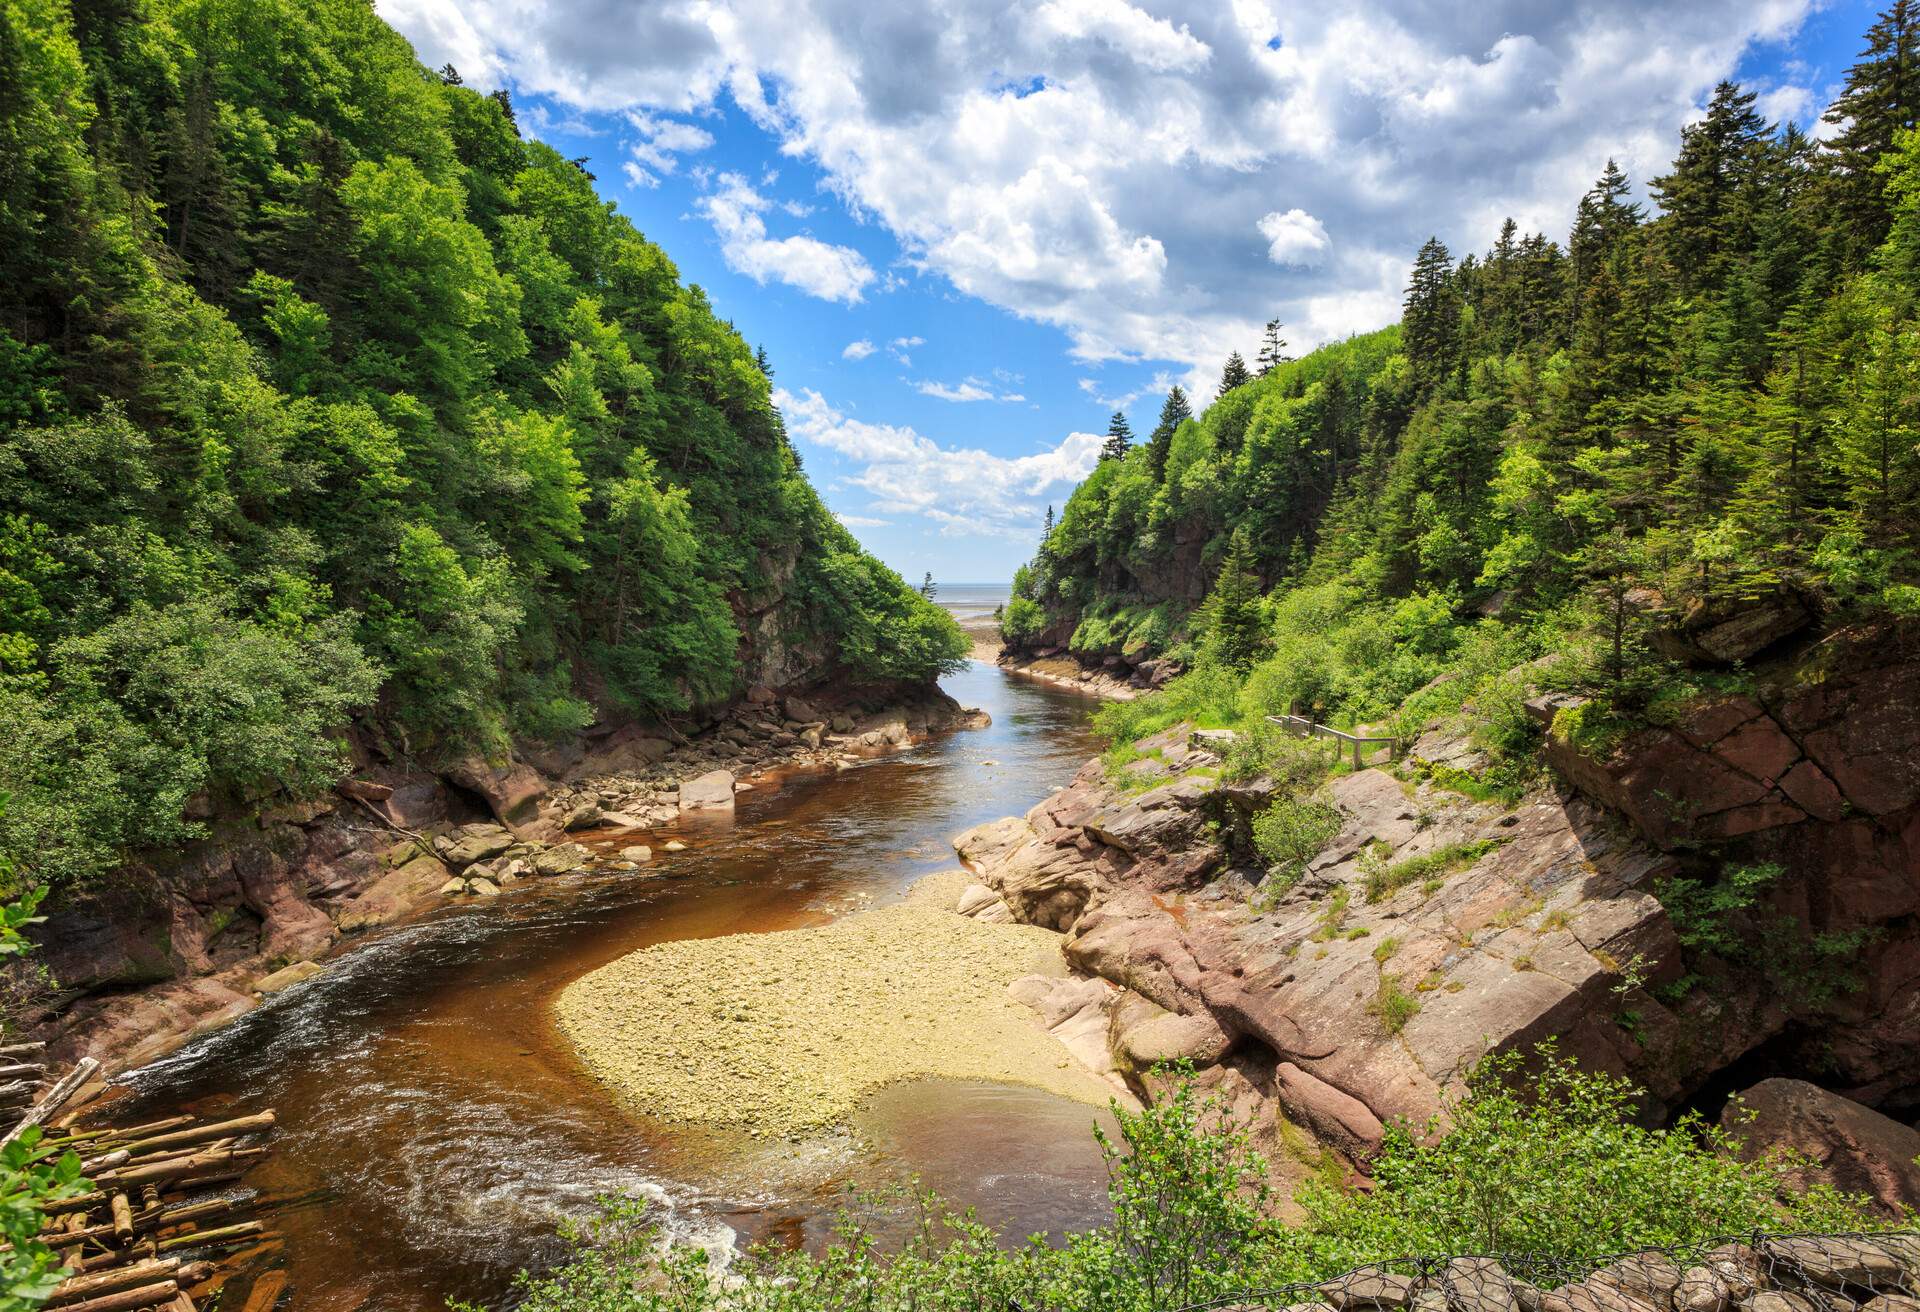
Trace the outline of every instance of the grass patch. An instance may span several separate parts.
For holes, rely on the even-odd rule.
[[[1504,843],[1504,838],[1446,845],[1429,853],[1388,864],[1380,863],[1364,870],[1366,895],[1368,903],[1376,903],[1390,897],[1401,889],[1417,882],[1441,879],[1470,867],[1486,854]]]
[[[1417,998],[1402,988],[1398,976],[1383,976],[1375,997],[1368,1005],[1368,1012],[1376,1019],[1385,1035],[1399,1034],[1422,1007]]]

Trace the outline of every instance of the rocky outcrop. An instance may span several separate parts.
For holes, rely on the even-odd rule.
[[[1729,1007],[1752,1012],[1740,1022],[1764,1026],[1756,1041],[1780,1032],[1795,1007],[1750,1007],[1738,995],[1765,977],[1764,993],[1839,994],[1797,1009],[1820,1013],[1822,1060],[1837,1080],[1875,1103],[1897,1094],[1902,1106],[1920,1105],[1920,935],[1912,923],[1920,907],[1920,637],[1909,630],[1880,627],[1828,634],[1799,658],[1751,675],[1746,690],[1705,697],[1672,716],[1669,723],[1637,730],[1600,752],[1585,749],[1560,715],[1577,698],[1535,702],[1537,713],[1549,721],[1548,760],[1577,787],[1626,819],[1645,842],[1682,860],[1703,879],[1729,867],[1771,865],[1783,873],[1741,933],[1786,935],[1785,948],[1749,985],[1728,982]],[[1823,943],[1837,946],[1831,961],[1810,950]]]
[[[1920,1132],[1847,1098],[1797,1079],[1771,1078],[1746,1089],[1729,1102],[1721,1117],[1722,1126],[1742,1140],[1744,1152],[1750,1157],[1785,1150],[1807,1159],[1817,1176],[1850,1193],[1864,1194],[1876,1201],[1891,1219],[1920,1206]]]
[[[1135,1080],[1163,1055],[1217,1064],[1231,1052],[1260,1053],[1269,1106],[1356,1162],[1376,1151],[1387,1120],[1434,1117],[1470,1067],[1490,1049],[1523,1048],[1553,1036],[1588,1062],[1644,1079],[1662,1098],[1677,1099],[1724,1054],[1646,992],[1682,969],[1674,931],[1647,887],[1674,864],[1634,840],[1589,803],[1542,793],[1514,813],[1404,781],[1379,768],[1335,778],[1327,791],[1343,827],[1292,889],[1262,889],[1259,874],[1236,867],[1217,821],[1256,787],[1221,788],[1211,774],[1218,758],[1174,733],[1138,745],[1169,770],[1167,781],[1137,794],[1110,783],[1098,762],[1026,815],[978,827],[955,840],[962,862],[1021,919],[1064,930],[1069,961],[1121,990],[1109,1039],[1119,1069]],[[1616,1015],[1627,1004],[1661,1018],[1623,1027]]]
[[[1020,647],[1007,646],[1000,651],[997,662],[1004,670],[1059,687],[1115,700],[1125,700],[1162,687],[1184,671],[1180,662],[1141,651],[1128,654],[1088,655],[1074,652],[1062,646]]]

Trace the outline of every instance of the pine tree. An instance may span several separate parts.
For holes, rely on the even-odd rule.
[[[923,581],[918,590],[920,595],[925,598],[931,599],[936,595],[937,587],[932,572],[928,571],[924,573]]]
[[[1260,583],[1252,550],[1245,532],[1235,532],[1213,590],[1204,606],[1203,662],[1238,670],[1248,670],[1263,654],[1268,642],[1261,604]]]
[[[773,376],[773,372],[768,354],[763,345],[756,347],[754,358],[756,366],[763,375],[770,380]]]
[[[462,86],[463,81],[455,66],[449,62],[443,66],[439,72],[439,76],[442,83],[449,86]]]
[[[1717,287],[1726,275],[1726,262],[1740,251],[1753,216],[1749,191],[1758,174],[1769,129],[1765,119],[1754,108],[1756,94],[1724,80],[1715,89],[1704,119],[1683,129],[1681,143],[1672,171],[1651,183],[1666,216],[1661,231],[1669,258],[1685,287]]]
[[[1222,397],[1251,380],[1251,375],[1242,357],[1235,351],[1230,354],[1223,369],[1222,377],[1217,395]]]
[[[1279,333],[1280,319],[1267,320],[1261,349],[1257,357],[1257,376],[1264,377],[1281,364],[1289,362],[1292,358],[1286,351],[1287,343]]]
[[[1625,199],[1631,188],[1630,179],[1610,157],[1601,176],[1580,201],[1569,243],[1576,308],[1579,297],[1621,237],[1639,226],[1645,215],[1640,205]]]
[[[1458,341],[1459,306],[1454,287],[1450,252],[1435,236],[1423,245],[1415,262],[1403,307],[1403,344],[1415,378],[1425,388],[1431,388],[1452,373]]]
[[[1110,418],[1106,440],[1100,456],[1101,460],[1123,460],[1131,448],[1132,442],[1132,432],[1123,411],[1116,410]]]
[[[1053,505],[1049,504],[1046,508],[1043,536],[1043,540],[1051,537],[1055,524],[1055,513]]]
[[[1192,417],[1191,408],[1182,387],[1175,385],[1169,391],[1157,423],[1148,440],[1151,467],[1156,482],[1163,480],[1173,437],[1180,424]]]
[[[1831,208],[1840,222],[1850,225],[1857,255],[1877,246],[1886,234],[1891,216],[1876,167],[1901,130],[1913,128],[1920,113],[1920,1],[1895,0],[1867,33],[1867,47],[1847,74],[1843,90],[1829,108],[1823,120],[1838,129],[1827,145],[1825,156],[1838,194]]]

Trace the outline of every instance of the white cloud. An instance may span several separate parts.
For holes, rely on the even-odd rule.
[[[657,188],[660,184],[659,178],[642,168],[636,162],[626,161],[622,167],[625,175],[633,186],[648,188]]]
[[[891,526],[892,521],[886,519],[839,512],[835,512],[835,518],[843,525],[849,528],[874,528]]]
[[[874,509],[885,514],[916,515],[938,525],[946,536],[990,535],[1029,543],[1037,530],[1049,492],[1065,490],[1080,481],[1097,463],[1104,436],[1077,432],[1034,454],[1007,458],[976,448],[944,448],[910,427],[870,423],[845,416],[812,388],[795,394],[779,388],[772,398],[785,414],[788,430],[796,439],[840,455],[859,467],[842,481],[871,495]]]
[[[1025,401],[1025,395],[1017,393],[997,393],[984,379],[970,376],[955,386],[932,380],[923,380],[915,384],[916,390],[924,395],[952,402],[997,401],[1008,402]]]
[[[874,354],[876,348],[870,340],[860,339],[847,344],[841,353],[844,359],[856,361],[865,359]]]
[[[716,189],[696,202],[696,208],[709,220],[720,239],[722,255],[729,268],[764,285],[770,279],[783,282],[819,299],[849,303],[861,301],[863,290],[876,277],[863,256],[852,248],[827,244],[805,235],[770,239],[762,214],[770,205],[738,172],[718,174]]]
[[[924,344],[925,339],[919,335],[894,337],[887,345],[888,354],[904,367],[911,367],[913,362],[908,349]]]
[[[1277,265],[1309,266],[1318,263],[1330,247],[1331,242],[1325,228],[1318,219],[1298,208],[1283,212],[1275,211],[1262,216],[1257,225],[1258,231],[1269,240],[1268,258]]]
[[[1296,5],[1264,0],[1040,0],[937,0],[891,7],[860,0],[581,0],[559,7],[516,0],[379,0],[431,65],[451,58],[472,83],[501,78],[574,107],[686,114],[730,98],[793,159],[819,169],[825,193],[892,235],[912,268],[1009,311],[1065,330],[1079,358],[1164,360],[1182,377],[1215,374],[1229,349],[1254,350],[1263,321],[1278,314],[1299,349],[1392,319],[1414,250],[1436,233],[1458,253],[1485,248],[1505,216],[1563,239],[1576,201],[1611,155],[1642,185],[1670,163],[1681,127],[1754,42],[1790,36],[1817,0],[1598,0],[1577,6],[1494,0],[1466,8],[1405,0]],[[804,278],[834,299],[854,300],[877,279],[854,252],[797,237],[793,248],[765,237],[767,203],[735,204],[722,244],[752,277]],[[1772,112],[1810,113],[1796,86],[1762,87]]]
[[[660,173],[671,174],[677,169],[679,154],[699,152],[713,146],[715,138],[710,133],[696,125],[676,120],[659,118],[646,112],[634,111],[627,114],[627,121],[639,135],[638,139],[629,143],[629,150],[635,160]]]

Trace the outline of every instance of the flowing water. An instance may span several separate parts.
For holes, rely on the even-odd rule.
[[[988,709],[994,723],[832,775],[795,778],[742,795],[736,815],[653,835],[654,846],[676,835],[690,846],[655,863],[683,878],[595,875],[523,882],[498,899],[461,905],[379,935],[237,1023],[130,1077],[136,1094],[118,1113],[279,1111],[277,1150],[243,1183],[265,1195],[263,1217],[281,1234],[297,1309],[442,1309],[449,1296],[495,1304],[508,1300],[512,1272],[556,1259],[558,1221],[591,1216],[601,1195],[646,1198],[673,1234],[703,1242],[819,1244],[852,1186],[875,1187],[916,1177],[1013,1234],[1081,1228],[1104,1215],[1103,1168],[1091,1136],[1092,1110],[1029,1090],[983,1084],[920,1082],[875,1097],[848,1131],[791,1143],[704,1132],[624,1114],[580,1069],[549,1021],[549,1002],[564,985],[612,958],[661,941],[811,925],[894,898],[919,876],[954,865],[949,838],[975,823],[1024,810],[1067,779],[1094,748],[1085,725],[1090,703],[975,663],[944,686],[964,703]]]

